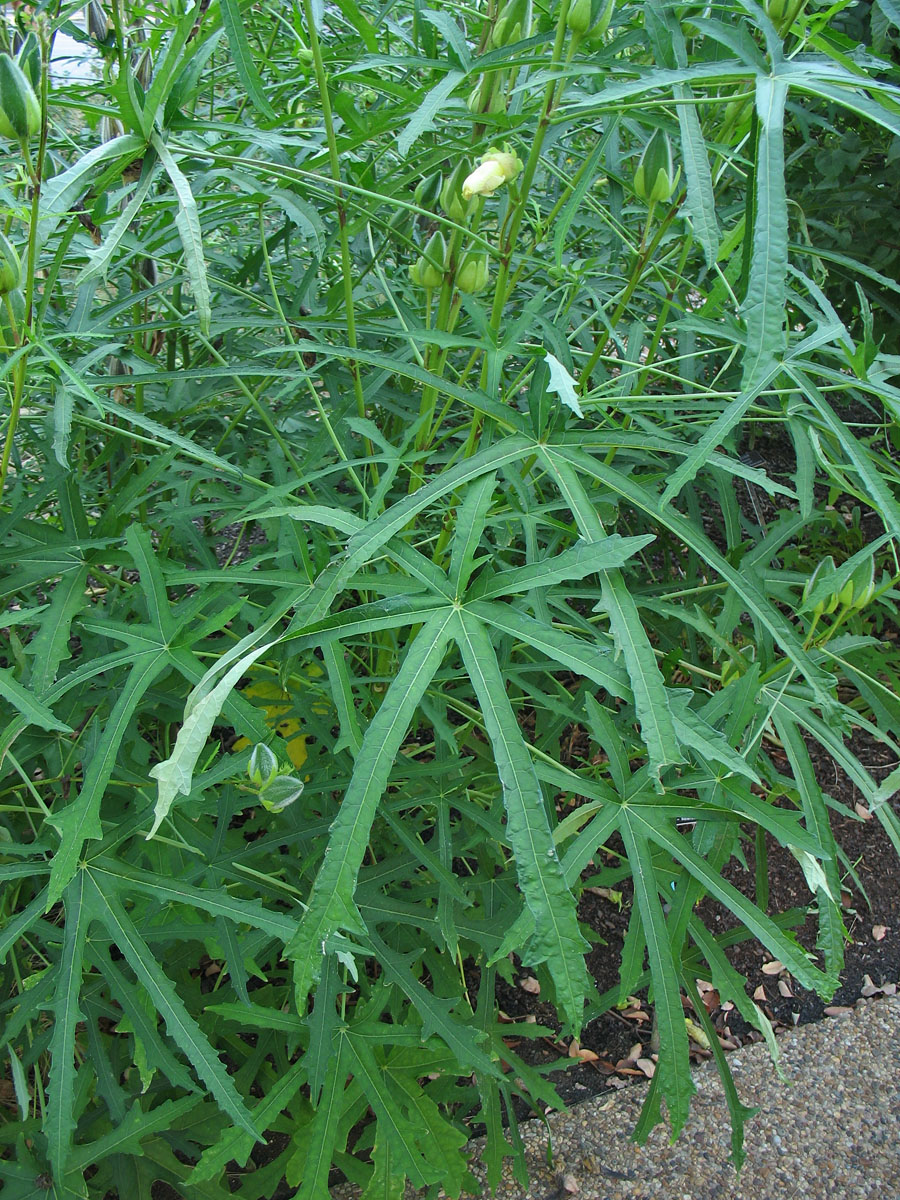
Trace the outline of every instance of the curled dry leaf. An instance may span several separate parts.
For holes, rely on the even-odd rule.
[[[641,1058],[636,1061],[636,1065],[647,1078],[652,1078],[656,1069],[656,1065],[651,1059]]]
[[[877,924],[872,927],[872,934],[873,940],[878,941],[883,940],[887,932],[887,927],[883,925]]]
[[[793,998],[793,993],[788,983],[784,980],[778,980],[778,989],[781,996],[788,998]]]
[[[863,804],[861,802],[857,802],[854,806],[856,813],[862,819],[866,821],[871,820],[873,816],[872,812]]]
[[[583,1062],[597,1062],[599,1057],[594,1051],[580,1045],[577,1039],[573,1039],[568,1049],[568,1057],[577,1059]]]
[[[580,1190],[580,1185],[573,1174],[568,1173],[563,1176],[561,1183],[561,1189],[567,1193],[574,1194]]]
[[[782,962],[776,959],[765,963],[762,966],[762,972],[767,975],[778,975],[784,970],[784,966]]]
[[[526,976],[520,980],[519,985],[521,989],[530,994],[536,995],[540,994],[540,985],[537,979],[531,976]]]
[[[847,1015],[853,1011],[853,1010],[850,1006],[827,1006],[823,1009],[824,1015],[835,1017]]]
[[[710,1043],[706,1033],[701,1027],[686,1016],[685,1021],[685,1027],[689,1037],[695,1044],[705,1050],[710,1050]]]
[[[767,995],[763,986],[764,985],[759,985],[755,990],[753,994],[753,999],[758,1002],[767,1002]]]

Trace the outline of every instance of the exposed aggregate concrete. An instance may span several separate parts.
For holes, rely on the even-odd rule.
[[[548,1116],[554,1161],[547,1163],[548,1133],[544,1123],[532,1120],[521,1125],[531,1180],[527,1191],[505,1169],[497,1200],[817,1200],[889,1200],[900,1195],[900,997],[860,1002],[851,1012],[789,1031],[778,1039],[783,1080],[779,1078],[763,1042],[734,1051],[728,1058],[742,1102],[760,1109],[745,1125],[745,1161],[739,1176],[730,1161],[731,1137],[729,1115],[714,1063],[705,1063],[694,1071],[696,1089],[688,1124],[678,1140],[670,1146],[666,1127],[657,1127],[642,1148],[630,1141],[648,1085],[640,1085],[579,1104],[567,1113]],[[474,1175],[484,1180],[478,1140],[472,1142]],[[354,1189],[336,1188],[335,1199],[352,1196]]]

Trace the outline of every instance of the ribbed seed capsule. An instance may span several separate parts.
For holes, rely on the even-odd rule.
[[[40,106],[33,88],[20,66],[7,54],[0,54],[0,135],[8,139],[23,142],[33,136],[40,129],[41,115]]]

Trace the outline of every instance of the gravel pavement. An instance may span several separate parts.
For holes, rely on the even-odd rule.
[[[745,1200],[893,1200],[900,1197],[900,998],[861,1001],[852,1012],[793,1029],[778,1039],[784,1080],[779,1079],[763,1042],[732,1052],[728,1058],[742,1101],[760,1109],[745,1125],[746,1161],[738,1177],[730,1161],[730,1119],[714,1064],[704,1064],[693,1073],[697,1090],[686,1129],[672,1146],[665,1127],[656,1128],[643,1148],[630,1141],[647,1086],[641,1085],[581,1103],[567,1113],[550,1115],[554,1164],[547,1165],[547,1129],[541,1121],[529,1121],[521,1126],[531,1181],[526,1191],[505,1172],[497,1200]],[[473,1173],[484,1179],[475,1140]],[[351,1189],[335,1189],[335,1198],[352,1196]]]

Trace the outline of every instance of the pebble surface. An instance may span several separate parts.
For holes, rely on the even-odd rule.
[[[745,1163],[737,1176],[730,1158],[730,1120],[715,1065],[707,1062],[693,1073],[696,1089],[688,1125],[672,1146],[664,1125],[654,1129],[644,1147],[630,1141],[647,1088],[644,1084],[589,1100],[565,1113],[548,1116],[553,1152],[552,1165],[547,1162],[548,1132],[543,1122],[529,1121],[521,1126],[531,1180],[527,1191],[506,1172],[497,1193],[498,1200],[794,1200],[862,1200],[900,1196],[900,997],[861,1002],[848,1013],[789,1031],[778,1039],[783,1079],[779,1079],[763,1042],[736,1050],[728,1058],[742,1102],[760,1109],[745,1125]],[[478,1141],[472,1142],[474,1175],[483,1180]],[[352,1195],[349,1189],[335,1189],[335,1198]]]

